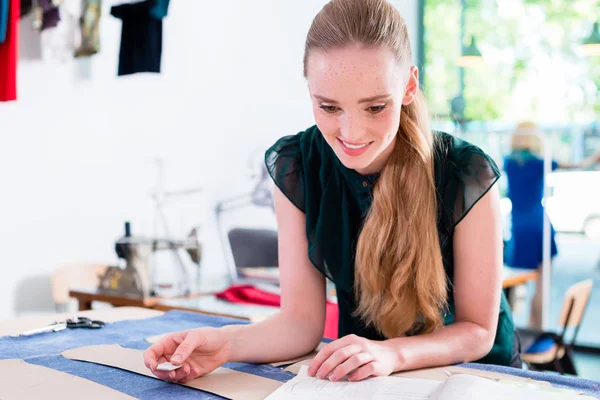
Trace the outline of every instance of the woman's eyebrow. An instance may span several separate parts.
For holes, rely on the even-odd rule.
[[[384,99],[391,97],[391,94],[380,94],[382,95],[378,95],[362,99],[359,100],[358,103],[366,103]],[[315,94],[312,96],[321,101],[334,104],[337,104],[337,101],[330,99],[320,95]]]

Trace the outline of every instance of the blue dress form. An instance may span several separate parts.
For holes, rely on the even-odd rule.
[[[544,209],[542,204],[544,184],[544,160],[528,151],[515,151],[505,159],[504,168],[508,183],[508,197],[512,203],[511,222],[512,220],[511,238],[507,244],[505,255],[505,264],[514,267],[536,269],[543,261],[543,241]],[[551,224],[551,258],[557,254],[554,229]],[[558,165],[557,161],[552,161],[552,170],[556,169]]]

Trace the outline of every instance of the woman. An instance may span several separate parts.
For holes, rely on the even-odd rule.
[[[203,328],[169,335],[145,351],[145,364],[161,379],[184,382],[207,373],[227,361],[261,363],[293,358],[313,350],[322,338],[325,315],[325,276],[336,284],[339,309],[339,338],[323,348],[312,362],[308,372],[321,378],[358,380],[405,370],[473,361],[520,366],[517,341],[507,300],[501,296],[502,240],[498,190],[494,184],[500,175],[496,166],[480,149],[445,134],[431,132],[418,82],[418,69],[411,65],[412,56],[405,23],[395,8],[384,0],[332,0],[315,17],[306,41],[304,67],[317,125],[299,134],[282,138],[266,152],[266,163],[276,184],[275,204],[278,226],[282,301],[280,313],[265,321],[247,326],[227,326],[219,329]],[[156,371],[156,364],[166,360],[184,367],[170,373]]]
[[[506,173],[508,185],[508,197],[512,202],[511,221],[511,237],[506,246],[506,264],[513,267],[535,269],[539,272],[535,292],[531,303],[529,327],[538,330],[542,330],[542,281],[544,208],[542,203],[544,186],[544,161],[540,156],[542,149],[542,144],[536,124],[532,122],[523,122],[518,124],[511,138],[511,152],[504,162],[504,169]],[[550,257],[554,258],[558,254],[554,228],[550,224]],[[581,165],[561,164],[554,160],[551,160],[551,170],[577,168]],[[582,165],[591,164],[589,159],[585,159]]]

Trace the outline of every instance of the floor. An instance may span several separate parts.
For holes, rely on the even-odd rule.
[[[593,380],[600,381],[600,354],[579,353],[575,353],[575,363],[578,374],[579,377]]]

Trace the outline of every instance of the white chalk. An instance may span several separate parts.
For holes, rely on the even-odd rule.
[[[174,365],[169,362],[166,362],[162,363],[157,366],[157,370],[162,371],[171,371],[179,369],[182,365]]]

